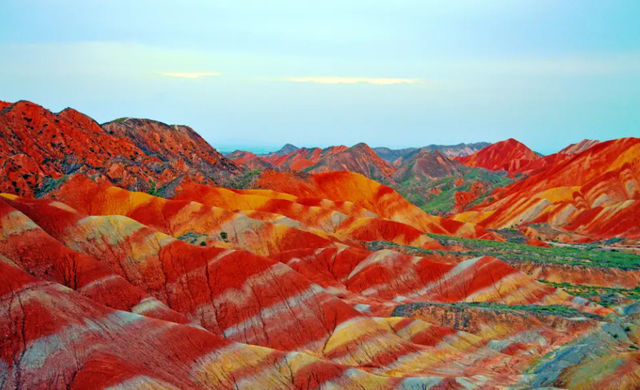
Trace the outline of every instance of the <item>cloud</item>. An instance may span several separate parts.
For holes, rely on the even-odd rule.
[[[221,73],[209,72],[159,72],[160,75],[171,77],[185,78],[192,79],[196,79],[202,77],[219,76],[220,74]]]
[[[386,78],[363,78],[341,77],[302,77],[300,78],[286,78],[285,81],[298,82],[306,82],[324,84],[350,84],[365,83],[379,85],[406,84],[414,84],[423,82],[422,80],[416,79]]]

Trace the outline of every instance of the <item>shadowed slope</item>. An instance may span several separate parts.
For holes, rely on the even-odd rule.
[[[394,181],[399,182],[403,182],[408,180],[412,181],[425,181],[432,180],[449,176],[460,175],[459,168],[461,164],[451,160],[439,151],[420,151],[403,163],[393,175]]]

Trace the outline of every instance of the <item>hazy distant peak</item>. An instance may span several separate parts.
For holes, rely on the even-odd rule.
[[[300,149],[300,148],[296,146],[289,143],[287,143],[279,150],[274,153],[280,156],[282,156],[286,155]]]

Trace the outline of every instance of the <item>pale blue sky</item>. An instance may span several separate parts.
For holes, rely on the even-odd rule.
[[[22,0],[0,2],[0,100],[31,100],[56,112],[70,105],[102,122],[124,116],[144,117],[192,126],[218,149],[277,147],[287,142],[302,146],[351,145],[362,141],[374,146],[401,147],[497,140],[515,137],[539,152],[550,153],[584,138],[609,139],[640,134],[640,0],[447,0],[349,1],[259,0],[183,0],[179,1],[151,0]]]

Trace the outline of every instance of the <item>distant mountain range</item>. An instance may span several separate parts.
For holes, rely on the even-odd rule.
[[[461,143],[457,145],[431,145],[419,148],[392,149],[384,147],[377,147],[373,149],[380,157],[394,164],[399,159],[405,160],[411,158],[411,156],[422,151],[439,151],[448,157],[464,156],[475,153],[480,150],[490,145],[491,143],[483,142],[469,144]]]

